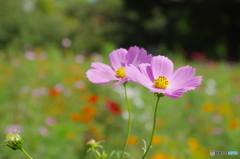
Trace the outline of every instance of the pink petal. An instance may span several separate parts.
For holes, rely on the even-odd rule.
[[[147,78],[151,80],[151,83],[153,83],[155,79],[154,78],[152,72],[152,70],[150,64],[140,64],[138,67],[141,73],[143,73]]]
[[[155,79],[159,76],[163,76],[168,77],[172,74],[173,70],[173,65],[172,61],[168,59],[168,58],[164,56],[159,55],[154,57],[153,57],[151,61],[152,70],[154,79]]]
[[[87,74],[87,78],[93,83],[98,84],[105,84],[119,79],[116,76],[115,78],[115,73],[110,66],[100,63],[95,62],[97,63],[92,63],[92,67],[95,69],[92,69],[88,70],[86,74]]]
[[[127,65],[131,64],[135,66],[137,66],[142,63],[149,63],[152,58],[152,55],[147,55],[146,49],[145,51],[142,47],[142,49],[138,49],[140,48],[136,46],[132,47],[131,46],[128,50],[128,52],[126,58],[127,61],[126,62]]]
[[[127,50],[122,48],[115,50],[109,54],[109,60],[114,70],[115,70],[121,67],[125,67],[126,61]]]
[[[118,78],[117,78],[112,74],[108,72],[104,72],[104,71],[93,69],[89,69],[91,70],[88,70],[86,74],[87,74],[87,78],[93,83],[98,84],[104,84],[109,83],[113,81],[118,80]]]
[[[175,71],[169,78],[170,84],[168,88],[184,88],[188,90],[190,90],[194,89],[201,84],[201,80],[202,80],[200,76],[196,77],[193,77],[195,73],[195,69],[194,69],[189,66],[184,66]]]
[[[180,82],[178,86],[175,88],[184,88],[188,90],[193,90],[201,84],[202,78],[201,76],[196,76],[198,77],[194,77],[189,79],[185,81]]]
[[[182,94],[188,90],[184,89],[160,89],[152,87],[150,90],[150,92],[159,93],[163,93],[165,96],[176,99],[176,98],[180,98],[178,97],[182,96]]]
[[[165,96],[176,99],[182,96],[184,92],[185,93],[187,90],[183,89],[177,89],[173,90],[175,89],[171,90],[168,89],[166,93],[165,92]]]
[[[108,65],[98,62],[93,62],[91,65],[92,69],[94,69],[104,71],[109,72],[114,74],[114,70]]]
[[[113,85],[114,87],[122,84],[128,81],[130,81],[130,79],[126,77],[124,78],[118,80],[120,81],[118,81]]]
[[[132,65],[129,66],[131,67],[127,67],[126,66],[125,71],[127,74],[128,78],[132,81],[140,84],[148,88],[150,88],[151,87],[153,82],[152,83],[151,79],[148,77],[151,76],[146,74],[148,73],[143,73],[139,70],[140,69]],[[141,64],[141,66],[139,65],[140,66],[142,71],[145,69],[145,71],[143,72],[149,72],[146,70],[150,70],[150,68],[149,64]]]

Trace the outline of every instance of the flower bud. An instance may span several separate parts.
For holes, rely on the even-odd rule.
[[[87,145],[93,148],[97,147],[99,145],[94,139],[90,139],[87,143]]]
[[[7,135],[3,145],[4,145],[8,146],[14,150],[22,149],[23,140],[22,139],[18,131],[14,131],[14,132]]]

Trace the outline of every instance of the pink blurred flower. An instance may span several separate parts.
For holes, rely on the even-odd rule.
[[[219,135],[223,133],[225,131],[220,127],[215,127],[212,129],[212,133],[215,135]]]
[[[48,136],[49,135],[49,131],[43,126],[42,126],[38,128],[39,133],[43,136]]]
[[[9,125],[6,130],[6,134],[7,134],[11,133],[15,131],[22,132],[23,130],[21,125],[15,124],[13,125]]]
[[[48,119],[47,117],[45,121],[47,125],[52,126],[56,124],[56,120],[53,118],[52,117],[48,117]]]
[[[109,60],[111,64],[111,66],[102,63],[96,62],[92,63],[91,67],[93,68],[89,70],[86,72],[88,78],[92,83],[101,84],[105,84],[113,81],[117,81],[114,85],[114,86],[122,84],[127,81],[128,81],[128,76],[125,72],[125,68],[129,66],[130,64],[134,66],[138,66],[141,63],[147,63],[151,61],[152,55],[147,55],[147,52],[143,49],[139,49],[139,47],[135,46],[134,47],[130,47],[128,50],[121,48],[113,51],[109,56]]]
[[[159,93],[161,93],[168,97],[175,98],[179,98],[184,93],[190,90],[194,90],[196,87],[200,85],[202,80],[201,76],[194,77],[195,71],[195,69],[194,69],[189,66],[180,67],[180,68],[173,72],[173,65],[172,61],[167,58],[167,57],[159,55],[152,58],[151,63],[149,64],[144,63],[139,65],[138,67],[131,65],[131,67],[126,68],[126,72],[128,75],[131,81],[138,83],[150,89],[150,92]]]
[[[31,51],[27,51],[25,54],[26,59],[31,60],[35,60],[36,56],[36,54],[35,53]]]

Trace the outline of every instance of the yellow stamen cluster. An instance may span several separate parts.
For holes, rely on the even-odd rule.
[[[125,72],[124,67],[121,67],[119,68],[115,71],[116,75],[116,77],[121,78],[123,78],[127,76]]]
[[[169,82],[165,76],[159,76],[159,77],[155,79],[154,84],[155,87],[161,89],[166,89],[169,84]]]

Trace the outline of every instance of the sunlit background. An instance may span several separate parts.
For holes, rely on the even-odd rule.
[[[108,57],[110,52],[120,47],[127,48],[136,45],[144,48],[151,54],[168,56],[174,63],[175,69],[186,64],[196,68],[196,76],[203,76],[202,85],[195,90],[185,93],[181,98],[173,99],[166,97],[161,99],[158,112],[157,127],[148,159],[185,159],[226,158],[230,156],[210,156],[210,150],[221,151],[240,151],[240,144],[238,140],[240,133],[240,64],[240,2],[236,0],[218,1],[196,0],[192,1],[184,0],[159,0],[145,1],[121,0],[0,0],[0,117],[1,121],[0,130],[0,136],[2,143],[7,134],[15,130],[20,131],[24,141],[24,148],[33,158],[50,159],[56,158],[61,159],[94,159],[93,155],[87,152],[87,140],[94,139],[103,142],[106,152],[121,151],[127,130],[127,109],[122,86],[113,87],[113,83],[102,85],[97,85],[89,82],[86,77],[86,72],[94,61],[109,64]],[[133,83],[129,83],[128,90],[133,115],[132,130],[128,143],[127,152],[132,156],[126,156],[125,159],[140,159],[143,153],[143,138],[148,144],[152,123],[154,106],[157,98],[145,88]],[[25,159],[24,155],[5,146],[0,146],[0,159],[7,159],[14,158]]]

